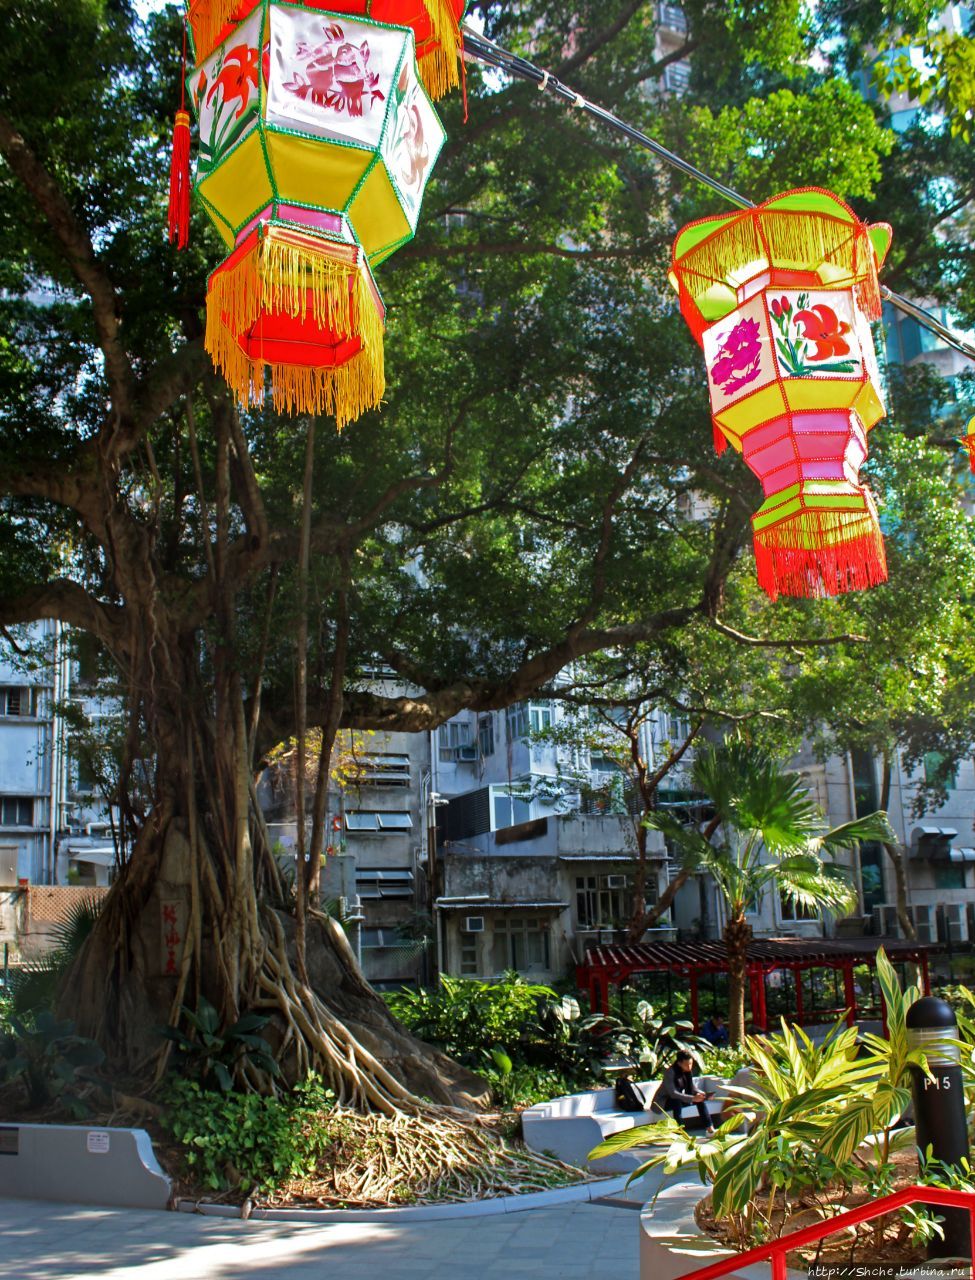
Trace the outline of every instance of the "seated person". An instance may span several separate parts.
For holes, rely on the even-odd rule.
[[[729,1033],[723,1014],[715,1012],[711,1014],[701,1029],[701,1036],[714,1046],[721,1047],[727,1046],[730,1041]]]
[[[693,1077],[693,1058],[689,1052],[680,1051],[673,1064],[667,1068],[653,1101],[654,1108],[669,1112],[679,1121],[682,1109],[687,1106],[696,1106],[707,1133],[714,1133],[708,1108],[706,1093],[696,1086]]]

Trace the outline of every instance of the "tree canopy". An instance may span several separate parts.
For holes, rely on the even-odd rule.
[[[179,16],[173,6],[141,20],[126,0],[7,0],[0,82],[0,626],[54,617],[93,634],[113,658],[129,696],[128,764],[143,758],[155,807],[134,816],[136,867],[120,891],[150,902],[170,819],[194,846],[205,813],[205,840],[228,851],[212,883],[268,893],[273,870],[241,872],[253,813],[239,769],[296,732],[295,637],[299,610],[308,628],[308,725],[424,730],[465,708],[500,708],[549,685],[568,664],[602,652],[625,668],[632,648],[694,707],[750,717],[787,740],[807,716],[846,740],[884,716],[883,732],[917,741],[970,750],[971,613],[975,560],[954,436],[967,414],[965,384],[892,375],[890,417],[874,434],[870,478],[878,492],[892,570],[887,587],[831,600],[769,603],[755,587],[748,519],[761,500],[758,485],[736,457],[714,458],[703,365],[664,282],[671,239],[683,222],[716,209],[716,196],[526,85],[468,66],[469,121],[456,97],[441,107],[449,138],[428,190],[418,235],[378,273],[388,306],[386,405],[338,433],[324,420],[314,434],[307,610],[296,573],[307,424],[264,410],[238,414],[201,348],[205,274],[221,257],[216,237],[196,210],[190,251],[177,255],[164,238],[167,141],[178,90]],[[657,6],[635,0],[582,0],[574,6],[530,0],[473,7],[487,32],[758,200],[790,185],[824,184],[896,232],[887,280],[902,291],[950,305],[963,324],[975,323],[975,268],[971,230],[975,155],[942,109],[960,84],[953,60],[912,127],[894,132],[884,98],[861,96],[877,56],[939,11],[939,5],[858,6],[855,25],[838,4],[807,13],[797,0],[726,4],[687,0],[685,43],[662,55],[656,43]],[[189,777],[187,743],[205,758],[233,741],[238,763]],[[691,60],[686,94],[662,92],[668,66]],[[375,683],[376,669],[393,672],[401,691]]]

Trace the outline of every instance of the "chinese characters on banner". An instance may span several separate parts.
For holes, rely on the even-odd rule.
[[[161,902],[161,908],[163,972],[164,976],[178,976],[183,944],[187,933],[186,906],[182,901],[170,900]]]

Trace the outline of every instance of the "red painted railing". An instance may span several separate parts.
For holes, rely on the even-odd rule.
[[[969,1212],[973,1245],[971,1274],[975,1275],[975,1193],[914,1185],[893,1193],[883,1198],[766,1243],[750,1250],[723,1258],[707,1266],[686,1274],[683,1280],[713,1280],[733,1273],[748,1265],[761,1262],[770,1262],[772,1280],[787,1280],[786,1255],[794,1249],[813,1244],[826,1237],[909,1205],[921,1204],[964,1209]]]

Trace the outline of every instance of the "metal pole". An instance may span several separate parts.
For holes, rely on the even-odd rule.
[[[930,1075],[915,1065],[911,1067],[917,1144],[920,1162],[930,1159],[945,1165],[958,1166],[970,1156],[963,1078],[958,1047],[950,1042],[958,1036],[956,1018],[949,1004],[938,998],[927,996],[918,1000],[905,1015],[910,1048],[925,1050]],[[972,1240],[968,1212],[956,1209],[942,1209],[944,1239],[934,1239],[928,1246],[928,1258],[971,1257]]]
[[[464,23],[463,36],[465,54],[536,86],[540,91],[548,93],[562,102],[580,110],[651,152],[667,164],[708,187],[739,208],[753,208],[754,202],[681,158],[648,135],[566,86],[553,75],[505,49]],[[881,294],[884,300],[939,336],[944,342],[975,362],[975,348],[929,313],[885,286],[881,286]]]

